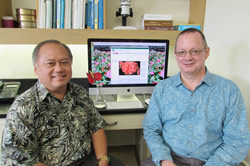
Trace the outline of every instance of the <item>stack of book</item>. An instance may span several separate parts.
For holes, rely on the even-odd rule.
[[[172,15],[166,14],[144,14],[142,21],[142,29],[145,30],[174,30],[173,24]]]
[[[32,9],[18,8],[16,10],[16,14],[18,26],[20,28],[36,28],[36,10]]]
[[[84,28],[93,29],[103,29],[104,9],[103,5],[106,4],[101,0],[37,0],[37,12],[38,10],[37,28],[44,28],[67,29],[86,29]]]

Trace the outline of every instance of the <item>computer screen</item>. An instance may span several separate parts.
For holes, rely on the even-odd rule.
[[[168,62],[169,48],[169,40],[149,39],[88,39],[88,69],[94,73],[99,72],[102,74],[102,80],[98,82],[103,83],[102,94],[127,94],[148,93],[152,93],[154,86],[161,81],[167,77]],[[95,85],[89,84],[89,94],[96,94]]]

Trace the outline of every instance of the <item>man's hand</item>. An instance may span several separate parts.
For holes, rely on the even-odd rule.
[[[101,160],[100,162],[99,160],[98,166],[108,166],[108,161],[106,160]]]
[[[162,160],[161,162],[161,166],[178,166],[172,162],[173,161],[167,160]]]

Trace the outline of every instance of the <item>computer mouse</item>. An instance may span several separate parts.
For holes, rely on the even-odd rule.
[[[145,99],[145,103],[148,105],[150,101],[150,99]]]

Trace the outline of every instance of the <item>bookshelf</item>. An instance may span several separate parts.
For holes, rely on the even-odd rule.
[[[72,30],[62,29],[24,29],[0,28],[0,44],[36,44],[42,40],[51,39],[55,39],[59,40],[64,43],[71,44],[87,44],[87,38],[130,38],[141,39],[139,38],[145,39],[147,38],[152,39],[157,38],[162,39],[166,39],[166,38],[171,40],[170,43],[174,42],[175,38],[179,32],[177,31],[156,31],[134,30],[114,30],[110,29],[100,30],[91,30],[87,29],[81,30],[76,29]]]
[[[42,40],[51,39],[55,39],[59,40],[64,43],[69,44],[86,44],[88,38],[132,38],[139,39],[137,38],[147,39],[145,38],[152,39],[156,38],[159,39],[169,39],[171,45],[174,45],[176,37],[179,33],[179,31],[172,31],[138,30],[111,30],[113,29],[96,30],[90,29],[92,30],[83,29],[85,30],[77,29],[34,29],[6,28],[0,28],[0,44],[36,44]],[[201,24],[203,29],[205,12],[206,0],[190,0],[189,13],[189,24]],[[9,14],[10,16],[12,13],[11,4],[11,0],[0,0],[0,12],[1,10],[0,16]]]

